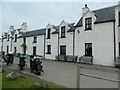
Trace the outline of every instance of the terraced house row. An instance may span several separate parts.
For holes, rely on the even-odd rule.
[[[63,20],[58,26],[50,24],[50,23],[44,28],[43,28],[36,30],[28,31],[26,22],[23,22],[23,23],[19,29],[15,29],[14,26],[10,26],[8,32],[4,32],[2,37],[3,37],[2,41],[1,50],[7,52],[12,51],[12,52],[29,54],[34,54],[42,56],[46,59],[50,59],[55,60],[56,56],[59,55],[71,55],[80,57],[84,55],[87,56],[92,56],[93,58],[93,64],[105,65],[110,66],[114,66],[114,61],[115,63],[116,57],[120,57],[120,6],[119,4],[96,10],[92,11],[88,7],[86,3],[85,5],[82,9],[82,14],[78,20],[78,21],[71,23],[69,23]]]

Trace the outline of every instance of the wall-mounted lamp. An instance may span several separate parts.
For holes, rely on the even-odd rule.
[[[79,32],[81,31],[77,30],[78,33],[81,33]]]

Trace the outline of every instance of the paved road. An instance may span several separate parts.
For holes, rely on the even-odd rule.
[[[43,60],[44,72],[42,75],[38,76],[35,76],[45,80],[47,80],[47,81],[55,83],[59,85],[65,86],[71,88],[75,88],[76,86],[76,73],[77,65],[76,63],[64,62],[53,61],[47,60]],[[80,87],[83,88],[118,88],[118,82],[115,81],[118,81],[118,72],[117,74],[118,70],[116,69],[114,69],[110,67],[108,67],[104,70],[106,70],[105,72],[102,68],[102,71],[101,68],[97,69],[93,68],[93,66],[90,70],[89,66],[90,67],[92,66],[86,65],[82,65],[81,71],[80,72],[86,75],[80,75]],[[29,60],[26,60],[27,64],[27,66],[26,66],[24,71],[21,71],[28,74],[35,75],[31,73],[30,74],[29,65]],[[17,67],[18,59],[16,59],[13,65],[9,65],[10,68],[14,69],[19,70],[18,65]],[[110,81],[103,79],[96,78],[92,77],[89,76],[93,75],[92,76],[102,77],[110,80]],[[3,61],[3,66],[7,66],[6,65]]]

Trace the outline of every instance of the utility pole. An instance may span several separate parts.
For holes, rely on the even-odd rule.
[[[77,68],[76,79],[76,90],[79,90],[80,88],[80,64],[77,64]]]

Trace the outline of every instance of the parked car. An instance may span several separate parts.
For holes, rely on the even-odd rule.
[[[120,57],[117,57],[115,63],[115,67],[119,68],[118,67],[120,68]]]

